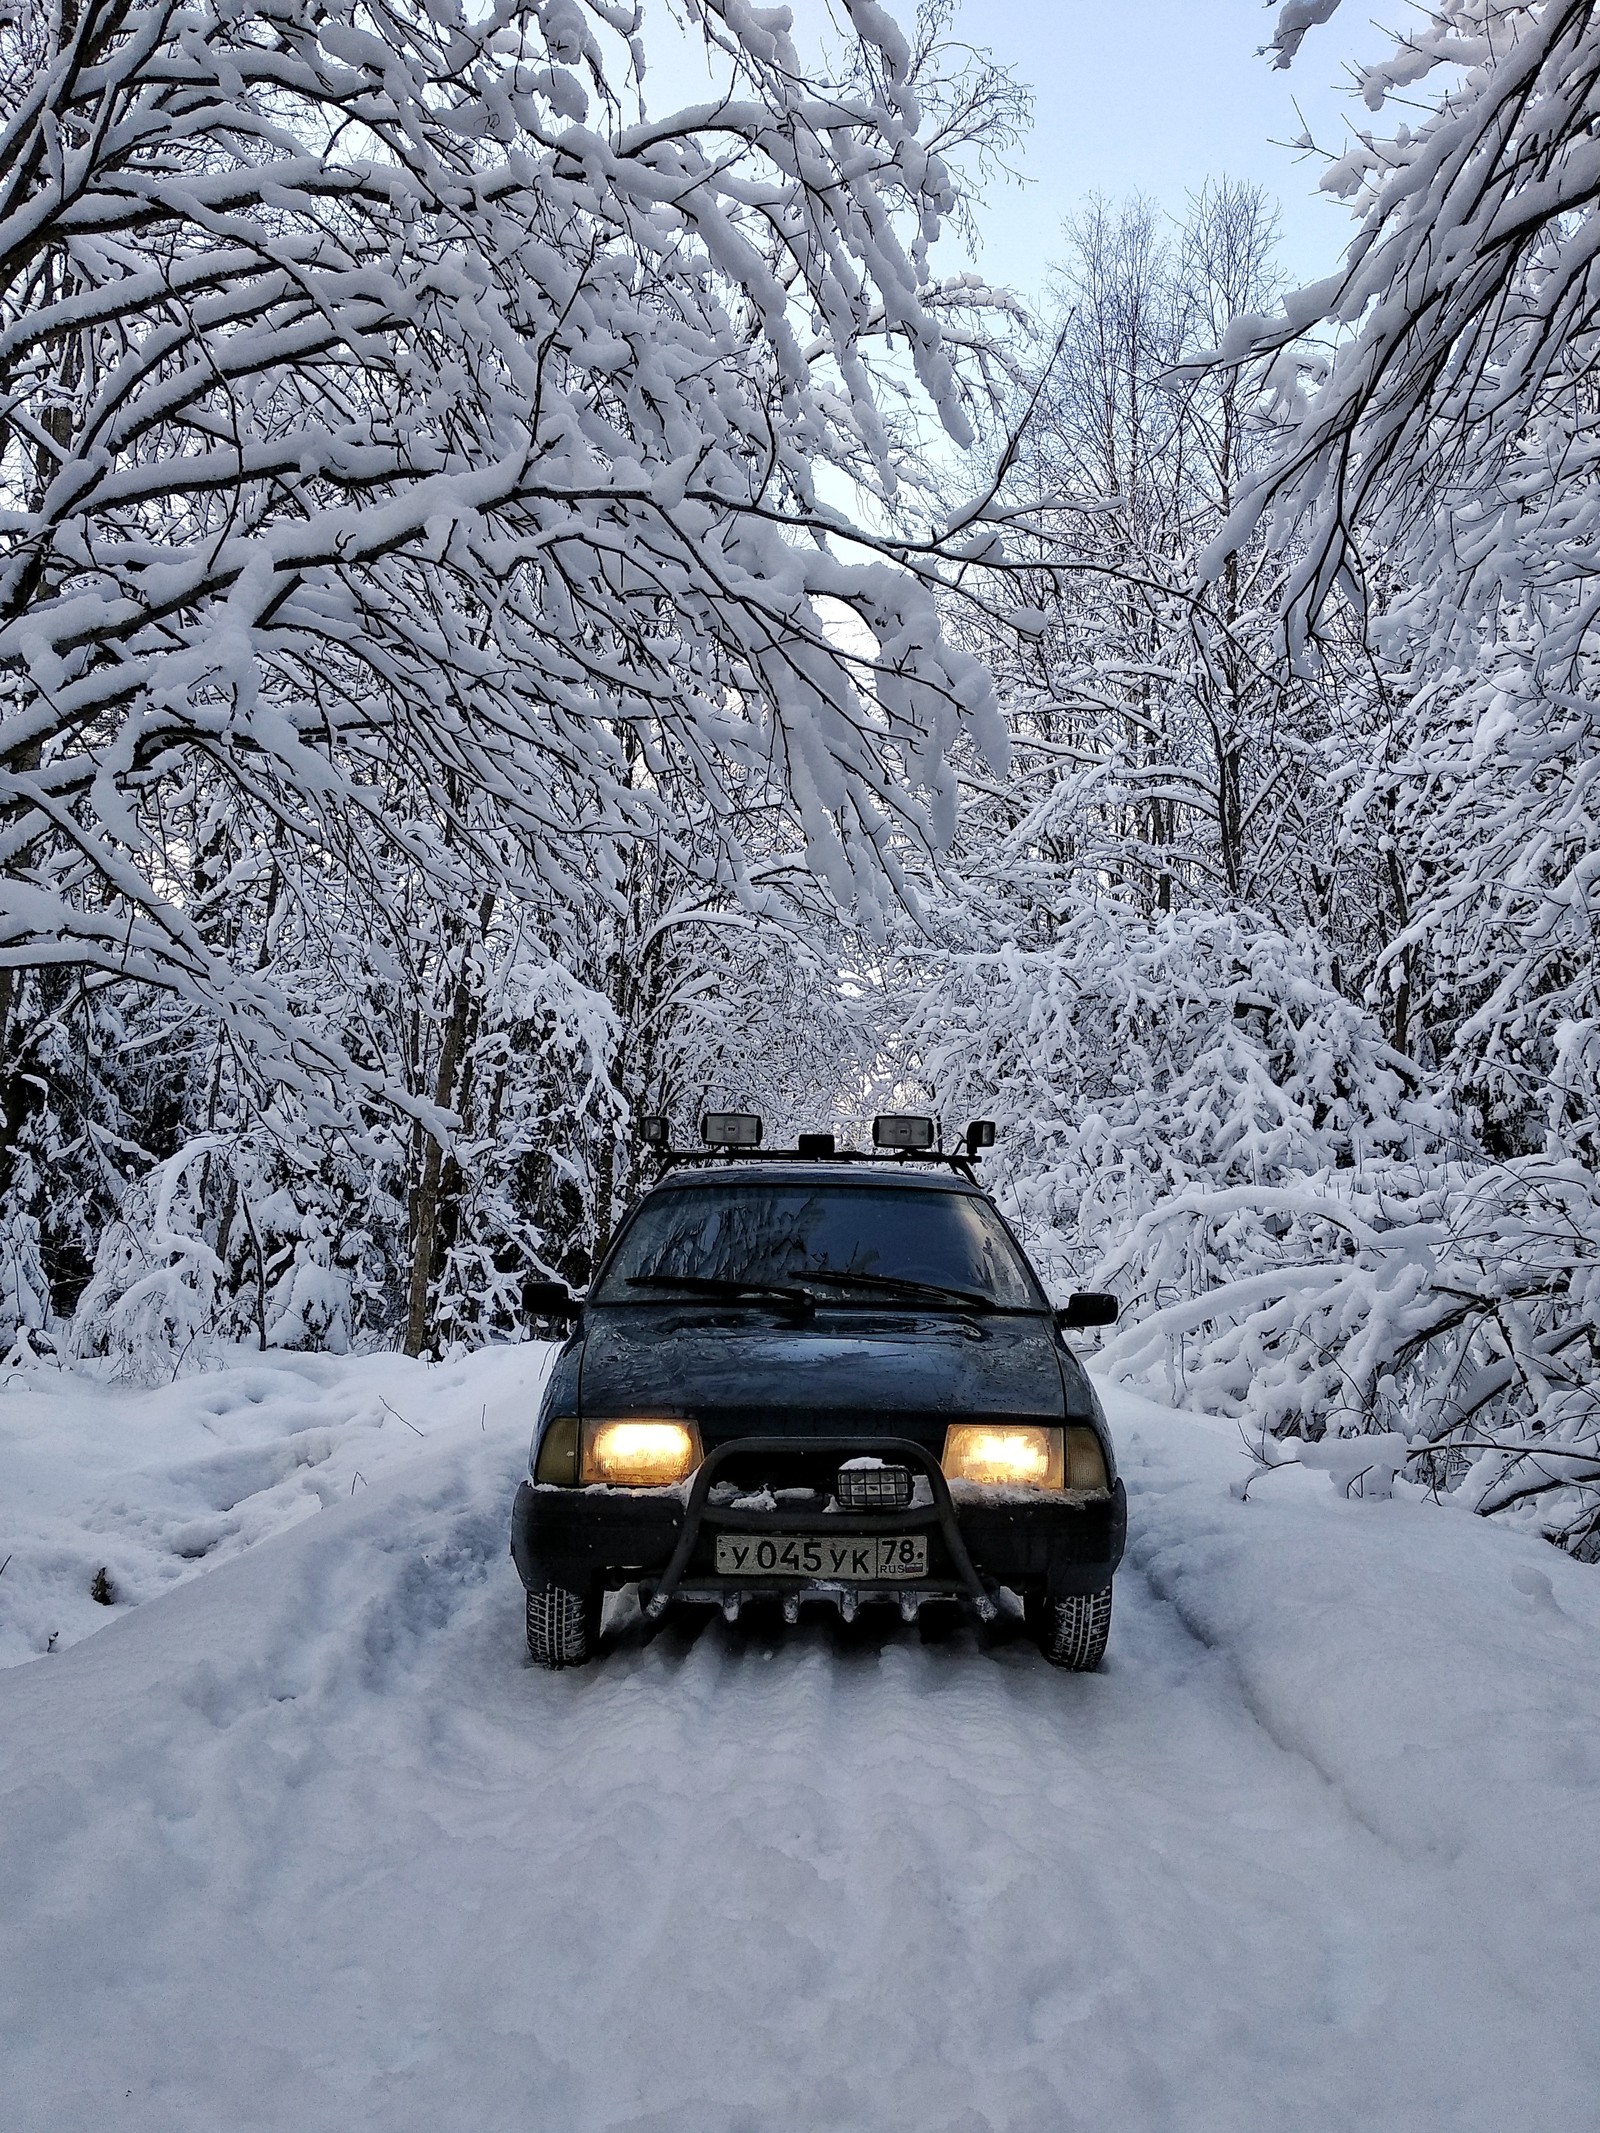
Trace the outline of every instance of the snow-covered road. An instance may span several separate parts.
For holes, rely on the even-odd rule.
[[[1421,1504],[1344,1505],[1320,1475],[1272,1475],[1241,1505],[1226,1486],[1245,1469],[1224,1434],[1113,1395],[1134,1526],[1106,1670],[1091,1678],[1052,1672],[1017,1631],[932,1633],[885,1619],[675,1620],[653,1636],[625,1612],[600,1665],[552,1678],[525,1666],[505,1530],[536,1359],[523,1350],[454,1395],[470,1418],[356,1495],[135,1609],[69,1650],[0,1673],[0,2122],[12,2133],[386,2128],[386,2133],[773,2133],[1082,2133],[1275,2129],[1582,2129],[1600,2126],[1600,2032],[1590,1982],[1600,1915],[1600,1577],[1522,1539]]]

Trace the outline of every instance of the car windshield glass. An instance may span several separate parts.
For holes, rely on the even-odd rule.
[[[1042,1310],[1046,1305],[1018,1249],[986,1202],[971,1193],[901,1186],[808,1184],[781,1180],[732,1184],[707,1181],[659,1192],[646,1201],[628,1227],[591,1300],[602,1304],[666,1299],[673,1275],[692,1283],[760,1284],[772,1289],[813,1286],[820,1302],[881,1308],[961,1307],[963,1299],[1003,1309]]]

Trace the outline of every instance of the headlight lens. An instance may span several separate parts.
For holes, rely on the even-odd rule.
[[[681,1421],[650,1417],[626,1417],[584,1423],[579,1478],[583,1484],[601,1483],[625,1487],[669,1486],[687,1477],[700,1464],[701,1452],[697,1430]]]
[[[1097,1433],[1088,1425],[1077,1424],[1066,1427],[1066,1486],[1073,1491],[1108,1491],[1110,1486],[1105,1456]]]
[[[947,1428],[942,1464],[946,1478],[982,1484],[1018,1486],[1059,1491],[1064,1485],[1063,1429],[1057,1427],[998,1424],[960,1424]]]
[[[580,1425],[576,1415],[558,1415],[551,1420],[538,1449],[534,1478],[541,1484],[573,1486],[578,1482]]]

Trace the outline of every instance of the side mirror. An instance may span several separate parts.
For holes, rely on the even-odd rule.
[[[1070,1297],[1066,1305],[1055,1311],[1055,1324],[1064,1331],[1114,1324],[1119,1314],[1119,1303],[1113,1295],[1102,1292],[1078,1292]]]
[[[552,1280],[530,1280],[523,1285],[522,1298],[525,1312],[531,1316],[575,1321],[581,1314],[582,1307],[564,1282]]]

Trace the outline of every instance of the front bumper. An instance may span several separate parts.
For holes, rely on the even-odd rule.
[[[991,1614],[997,1587],[1055,1598],[1098,1592],[1110,1584],[1126,1543],[1126,1495],[1120,1479],[1104,1496],[1069,1499],[1041,1495],[1036,1502],[954,1501],[934,1454],[913,1442],[879,1438],[741,1439],[713,1450],[698,1470],[686,1500],[675,1492],[520,1485],[512,1512],[512,1552],[519,1574],[530,1590],[557,1583],[578,1591],[639,1581],[656,1613],[680,1590],[702,1599],[758,1591],[785,1594],[836,1588],[804,1577],[723,1578],[713,1568],[717,1531],[865,1537],[919,1531],[929,1540],[926,1578],[849,1586],[858,1599],[956,1596]],[[758,1475],[774,1459],[834,1471],[842,1460],[865,1453],[905,1464],[928,1479],[930,1501],[906,1511],[882,1514],[736,1509],[709,1501],[716,1482],[741,1472]]]

